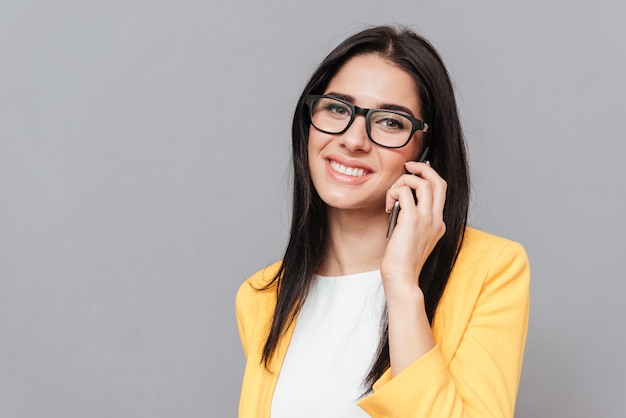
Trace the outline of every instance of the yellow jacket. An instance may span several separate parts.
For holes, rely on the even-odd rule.
[[[519,244],[468,227],[462,248],[434,317],[432,329],[437,346],[392,379],[389,369],[375,384],[373,393],[357,402],[371,417],[382,418],[513,417],[527,331],[529,306],[529,264],[524,250]],[[236,308],[239,331],[247,362],[244,374],[239,409],[239,418],[269,418],[273,393],[281,366],[294,329],[293,324],[280,342],[267,370],[261,362],[261,353],[271,321],[276,299],[275,291],[255,291],[272,278],[280,264],[276,263],[258,272],[243,283],[237,294]]]

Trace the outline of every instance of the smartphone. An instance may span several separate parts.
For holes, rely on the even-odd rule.
[[[394,205],[391,212],[390,219],[386,235],[386,239],[389,240],[396,225],[398,216],[400,210],[400,206],[399,201],[395,201]],[[417,161],[420,162],[425,162],[428,156],[429,150],[428,145],[424,150],[420,156]],[[414,199],[417,205],[417,199],[413,190]]]

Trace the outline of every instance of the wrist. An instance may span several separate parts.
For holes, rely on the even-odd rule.
[[[416,282],[402,281],[395,282],[385,282],[383,286],[389,310],[389,304],[394,305],[410,307],[419,307],[423,309],[424,305],[424,296],[422,290]]]

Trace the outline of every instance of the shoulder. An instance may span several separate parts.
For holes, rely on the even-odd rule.
[[[504,250],[506,250],[525,255],[525,251],[521,244],[505,238],[490,234],[486,232],[469,227],[466,230],[460,255],[466,257],[482,257],[497,254]]]
[[[503,267],[520,269],[527,269],[529,264],[527,255],[522,245],[517,242],[490,234],[473,228],[467,227],[461,249],[457,260],[455,264],[453,272],[462,274],[471,271],[475,273],[483,271],[486,276],[490,273],[495,273],[494,268]]]
[[[530,271],[528,258],[522,245],[514,241],[471,228],[467,227],[461,249],[450,276],[442,300],[447,299],[448,304],[457,309],[460,303],[468,305],[467,309],[472,309],[478,298],[484,296],[500,298],[506,298],[528,294],[529,289]]]
[[[448,281],[444,295],[454,299],[458,297],[467,301],[486,293],[490,289],[494,290],[494,293],[507,298],[511,291],[517,292],[523,289],[528,293],[530,270],[528,258],[522,245],[514,241],[471,228],[467,228],[459,254]]]
[[[236,315],[239,333],[246,358],[251,352],[260,355],[262,345],[266,335],[264,333],[273,313],[276,302],[276,287],[273,283],[273,280],[280,271],[281,262],[277,262],[255,273],[242,283],[236,295]]]
[[[239,288],[236,298],[236,306],[238,311],[252,309],[256,305],[258,309],[259,303],[266,299],[275,299],[275,284],[272,282],[278,273],[283,262],[279,261],[260,270],[255,273],[243,282]]]
[[[242,284],[239,289],[239,293],[244,292],[245,294],[247,288],[258,289],[265,288],[273,281],[280,269],[283,261],[278,261],[258,271],[246,279]]]

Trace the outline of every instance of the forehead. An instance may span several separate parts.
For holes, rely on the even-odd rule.
[[[420,115],[418,87],[414,78],[410,73],[377,54],[367,54],[353,57],[346,62],[330,81],[324,93],[340,93],[354,98],[356,105],[363,107],[378,107],[384,104],[394,104],[407,107],[416,115]]]

